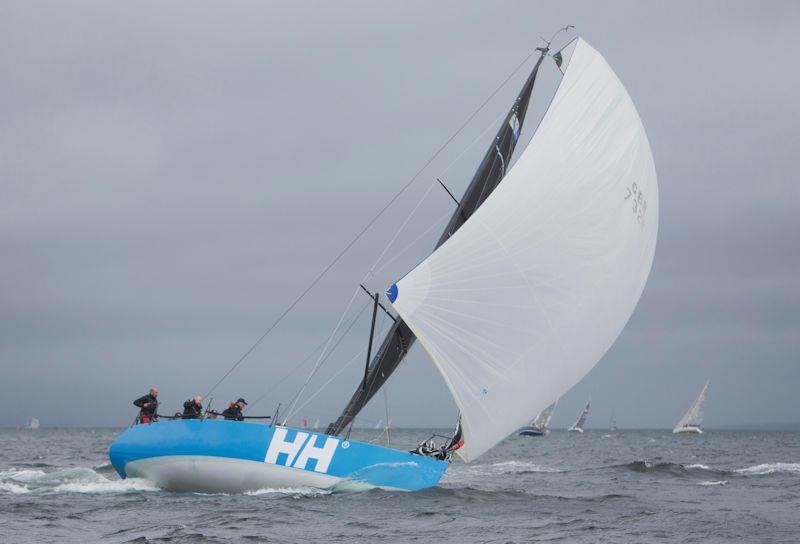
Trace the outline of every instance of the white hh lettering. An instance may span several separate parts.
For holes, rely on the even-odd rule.
[[[293,462],[302,446],[308,437],[308,433],[297,431],[294,441],[286,441],[287,430],[284,428],[276,427],[265,457],[265,463],[278,464],[278,456],[285,453],[287,456],[284,466],[292,466]]]
[[[312,459],[316,460],[316,464],[314,468],[316,472],[326,473],[340,440],[326,436],[322,447],[317,447],[315,443],[317,439],[323,437],[312,436],[311,440],[306,445],[292,466],[302,469],[306,469],[308,460]]]

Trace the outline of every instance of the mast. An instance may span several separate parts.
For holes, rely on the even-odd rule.
[[[549,50],[550,41],[545,46],[538,48],[541,54],[485,155],[446,227],[436,244],[436,249],[440,246],[467,221],[498,185],[505,175],[518,141],[528,107],[539,68]],[[415,335],[402,319],[397,319],[386,335],[367,370],[363,383],[357,388],[349,402],[337,420],[328,426],[326,433],[333,435],[341,433],[380,389],[404,358],[416,339]]]

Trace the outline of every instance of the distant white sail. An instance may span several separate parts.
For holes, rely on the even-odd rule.
[[[686,413],[673,430],[674,433],[685,432],[701,432],[703,416],[703,405],[706,397],[707,389],[709,385],[709,381],[707,381],[699,394]]]
[[[585,423],[589,413],[590,407],[590,402],[587,402],[585,407],[572,427],[570,427],[569,431],[574,431],[583,432]]]
[[[438,367],[460,410],[464,444],[457,452],[466,461],[473,460],[526,424],[528,416],[544,409],[548,400],[563,395],[587,374],[609,349],[629,319],[643,291],[654,257],[658,220],[658,188],[652,155],[642,123],[626,90],[601,55],[580,38],[566,47],[561,55],[564,76],[548,110],[526,149],[490,196],[451,237],[390,290],[390,300]]]
[[[28,420],[26,427],[28,429],[39,429],[40,425],[40,423],[38,419],[34,417],[33,417]]]
[[[313,430],[318,430],[320,426],[320,420],[318,419],[316,419],[312,427]]]

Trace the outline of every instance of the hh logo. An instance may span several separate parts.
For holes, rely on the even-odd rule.
[[[339,443],[339,439],[314,435],[309,439],[309,433],[297,431],[293,440],[287,440],[287,429],[276,427],[265,457],[265,463],[294,467],[301,469],[312,470],[323,473],[327,473],[331,461]],[[322,446],[316,444],[324,439]],[[309,466],[309,461],[313,461],[313,465]]]

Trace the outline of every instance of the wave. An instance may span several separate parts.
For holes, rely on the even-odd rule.
[[[0,492],[17,494],[33,492],[42,493],[118,493],[152,491],[156,491],[160,489],[147,480],[131,478],[124,480],[107,478],[93,469],[85,467],[71,467],[49,472],[27,469],[9,469],[0,471]]]
[[[29,493],[30,491],[26,486],[12,483],[13,482],[0,482],[0,493],[20,494]]]
[[[704,486],[720,486],[725,485],[729,482],[726,480],[720,480],[718,481],[702,481],[697,483],[697,485]]]
[[[309,487],[288,487],[286,488],[266,488],[245,492],[244,495],[250,496],[273,495],[286,495],[294,497],[302,497],[311,496],[330,495],[333,491]]]
[[[796,473],[800,474],[800,463],[793,463],[778,462],[774,463],[766,463],[740,469],[734,470],[735,473],[743,475],[767,475],[777,473]]]
[[[646,460],[641,460],[614,466],[617,467],[643,473],[666,474],[681,477],[695,477],[711,475],[727,475],[727,471],[715,469],[703,464],[698,463],[683,465],[685,464],[670,462],[654,462]]]

